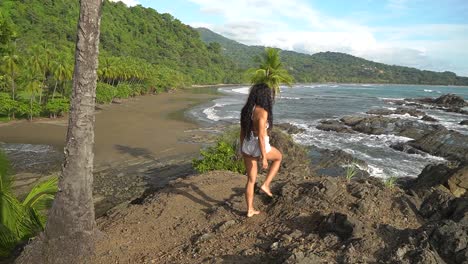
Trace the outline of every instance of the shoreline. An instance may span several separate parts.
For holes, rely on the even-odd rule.
[[[97,105],[95,129],[95,167],[121,162],[137,157],[145,156],[159,159],[180,154],[197,153],[200,148],[200,144],[195,142],[191,144],[180,140],[187,136],[186,131],[193,131],[200,128],[199,124],[185,117],[184,112],[191,108],[217,98],[216,93],[208,93],[203,91],[193,92],[189,87],[170,93],[135,97],[121,102],[107,105]],[[57,119],[41,118],[31,122],[26,120],[17,120],[0,124],[0,142],[18,144],[31,144],[50,145],[62,153],[65,143],[66,131],[68,124],[68,117],[63,117]]]
[[[416,84],[394,83],[352,83],[342,82],[344,83],[338,82],[322,82],[324,83],[316,82],[309,82],[301,83],[297,82],[299,83],[293,83],[293,87],[295,85],[327,85],[325,84],[335,85],[339,84],[340,85],[395,85],[402,86],[400,85],[417,86],[421,86],[436,87],[440,86],[445,87],[468,88],[468,86],[460,85],[437,84]],[[190,87],[197,88],[203,88],[214,87],[218,88],[223,87],[228,87],[247,86],[251,86],[251,84],[247,83],[243,84],[242,83],[238,84],[222,84],[200,85],[193,85]]]

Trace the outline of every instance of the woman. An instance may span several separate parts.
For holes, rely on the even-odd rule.
[[[257,166],[258,161],[261,161],[262,169],[267,169],[269,160],[273,161],[264,183],[260,188],[265,194],[271,197],[273,196],[270,187],[270,183],[277,173],[282,159],[282,154],[275,148],[270,146],[268,133],[273,127],[273,113],[274,91],[265,84],[257,84],[252,86],[246,103],[242,109],[241,114],[241,127],[240,140],[242,153],[247,172],[248,180],[246,186],[246,192],[245,196],[247,205],[247,217],[251,217],[260,213],[260,211],[255,210],[253,206],[254,188],[258,171]]]

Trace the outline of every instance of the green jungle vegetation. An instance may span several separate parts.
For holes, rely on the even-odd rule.
[[[468,77],[461,77],[452,72],[447,71],[443,72],[426,71],[408,67],[388,65],[367,60],[343,53],[333,52],[322,52],[311,55],[290,51],[281,51],[281,59],[285,68],[290,72],[297,82],[305,83],[316,82],[362,83],[386,83],[409,84],[448,85],[468,85]],[[250,46],[242,44],[222,36],[205,28],[197,28],[203,40],[207,43],[219,43],[222,49],[222,53],[234,61],[238,67],[245,69],[253,67],[256,63],[256,57],[263,52],[264,47],[260,46]]]
[[[152,9],[139,6],[129,7],[120,2],[114,3],[107,0],[104,2],[101,26],[100,58],[96,99],[98,103],[109,103],[118,98],[125,98],[142,94],[162,92],[166,90],[198,84],[241,83],[242,73],[229,58],[222,55],[218,45],[206,45],[200,38],[198,32],[168,14],[160,14]],[[79,2],[70,0],[0,0],[0,116],[2,120],[14,118],[33,118],[39,116],[57,117],[68,111],[72,80],[77,23],[79,14]]]

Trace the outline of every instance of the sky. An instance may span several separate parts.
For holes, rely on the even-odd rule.
[[[172,0],[168,1],[146,0],[123,0],[128,6],[139,5],[152,8],[161,13],[169,13],[184,23],[194,27],[206,27],[217,33],[244,44],[270,46],[310,54],[327,51],[342,52],[382,63],[408,66],[426,70],[443,71],[448,70],[463,76],[468,76],[468,0],[337,0],[237,0],[233,1],[219,0]]]

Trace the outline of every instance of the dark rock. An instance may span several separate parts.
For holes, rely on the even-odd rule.
[[[366,162],[362,160],[356,158],[352,155],[342,150],[335,150],[323,149],[312,147],[310,149],[312,164],[311,164],[315,174],[319,175],[323,175],[335,177],[342,176],[345,174],[345,170],[344,166],[352,165],[355,164],[359,165],[355,176],[356,178],[367,177],[370,175],[366,170],[368,166]]]
[[[461,221],[457,222],[450,220],[444,221],[435,228],[429,239],[430,239],[431,245],[436,248],[437,251],[443,259],[450,263],[467,263],[468,259],[467,257],[468,247],[468,224]]]
[[[413,154],[426,155],[426,153],[415,148],[411,146],[410,146],[404,142],[400,142],[390,145],[390,147],[398,151],[401,151],[409,154]]]
[[[425,115],[426,114],[422,111],[412,108],[408,108],[398,107],[394,112],[394,114],[398,114],[403,115],[408,114],[415,117],[420,117]]]
[[[450,107],[463,107],[468,106],[468,103],[461,97],[454,94],[445,94],[447,95],[443,95],[433,101],[432,103],[443,106]]]
[[[341,239],[345,240],[353,236],[357,236],[360,229],[363,225],[359,221],[341,213],[331,213],[323,219],[319,226],[319,229],[322,234],[330,233],[334,233],[340,237]]]
[[[275,126],[279,128],[288,134],[297,134],[304,133],[306,130],[290,124],[288,123],[283,123],[279,124],[275,124]]]
[[[367,114],[378,115],[389,115],[394,114],[394,111],[389,109],[381,108],[379,109],[372,109],[366,112]]]
[[[424,115],[421,119],[421,120],[431,122],[437,122],[438,120],[428,115]]]
[[[407,143],[411,146],[433,155],[445,157],[452,160],[456,160],[464,162],[468,160],[468,136],[455,131],[445,129],[441,129],[431,133],[428,133],[422,137]]]
[[[219,225],[218,231],[222,232],[226,230],[237,223],[236,222],[235,220],[230,220],[225,222],[220,226]]]
[[[455,107],[451,107],[447,108],[443,107],[434,107],[434,109],[436,109],[447,112],[458,113],[466,115],[468,115],[468,111],[461,108]]]
[[[381,116],[372,116],[363,119],[354,125],[352,126],[353,130],[364,133],[369,134],[373,134],[377,135],[384,134],[393,134],[401,136],[409,137],[414,139],[418,139],[424,136],[437,130],[444,130],[444,127],[439,125],[432,125],[420,122],[413,120],[405,120],[398,118],[393,118]]]
[[[419,196],[424,197],[426,196],[428,192],[432,192],[431,188],[439,186],[445,182],[450,174],[455,171],[444,164],[428,164],[419,175],[409,186],[410,189],[415,191]],[[442,185],[440,190],[448,193],[448,189]]]
[[[410,188],[414,190],[422,196],[428,193],[432,187],[440,190],[451,194],[456,197],[461,197],[467,193],[468,185],[468,165],[463,166],[454,169],[450,168],[444,164],[440,164],[436,165],[427,165],[418,177],[413,183]]]
[[[322,120],[319,125],[316,126],[316,128],[324,131],[335,131],[341,133],[356,133],[353,129],[347,126],[341,122],[337,120]]]
[[[425,199],[421,205],[419,212],[423,217],[434,221],[443,219],[449,216],[449,215],[454,209],[454,197],[448,193],[437,189],[430,192],[429,196]]]
[[[464,120],[459,123],[461,125],[468,125],[468,120]]]
[[[345,125],[352,126],[353,126],[357,124],[363,120],[364,118],[365,117],[349,116],[345,116],[340,119]]]

